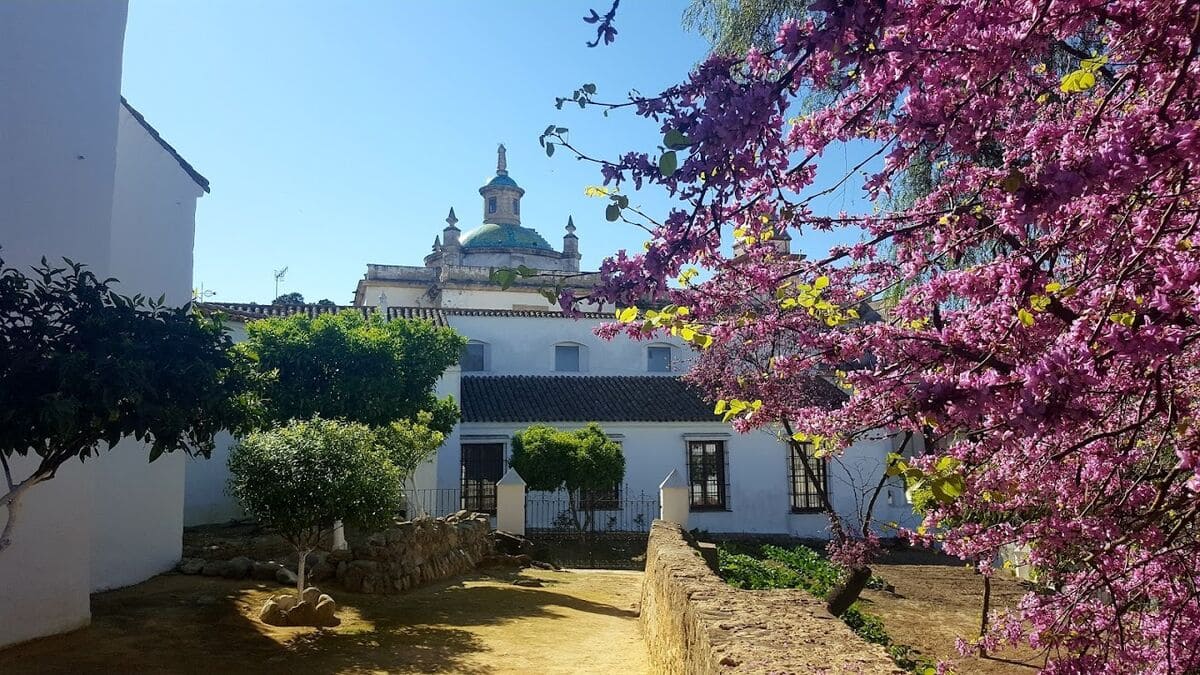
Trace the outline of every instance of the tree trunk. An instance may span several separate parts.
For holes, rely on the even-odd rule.
[[[297,578],[297,591],[298,599],[302,597],[302,594],[305,587],[305,568],[307,556],[311,549],[305,550],[298,550],[299,554]]]
[[[991,585],[989,575],[984,575],[984,586],[981,615],[980,639],[980,655],[986,655],[986,650],[982,639],[987,632],[988,628],[988,616],[990,608]]]
[[[835,616],[841,616],[858,598],[872,575],[870,567],[863,566],[849,570],[844,580],[841,584],[830,591],[826,598],[828,611]]]

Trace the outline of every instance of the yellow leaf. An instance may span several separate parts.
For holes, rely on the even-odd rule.
[[[638,309],[635,307],[628,307],[622,310],[621,310],[617,317],[620,322],[625,323],[631,322],[637,319],[638,315]]]
[[[1020,309],[1018,312],[1018,318],[1023,325],[1027,326],[1031,326],[1034,324],[1035,320],[1034,316],[1028,311],[1024,309]]]
[[[613,193],[610,189],[602,186],[586,186],[584,192],[585,196],[595,198],[608,196]]]
[[[829,286],[830,281],[827,276],[819,276],[814,282],[812,287],[816,290],[820,290],[825,288]]]
[[[1049,282],[1045,286],[1045,291],[1050,294],[1057,293],[1062,289],[1062,284],[1056,281]]]

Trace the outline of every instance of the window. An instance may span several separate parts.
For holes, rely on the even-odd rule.
[[[476,444],[462,444],[461,449],[461,508],[468,511],[496,513],[496,484],[504,474],[504,443],[478,443]]]
[[[490,198],[489,197],[487,202],[488,208],[488,213],[491,214],[497,212],[497,200],[494,196]]]
[[[578,372],[581,370],[580,347],[577,345],[555,345],[555,370],[562,372]]]
[[[650,346],[647,348],[648,360],[647,372],[671,372],[671,347],[667,346]]]
[[[803,445],[803,450],[798,451],[796,444],[789,443],[789,487],[792,513],[817,512],[823,510],[819,491],[828,492],[828,482],[825,461],[812,455],[807,444]],[[807,463],[818,483],[813,483],[805,469],[805,461],[799,452],[804,452],[808,460]]]
[[[462,352],[460,358],[460,362],[461,370],[465,372],[477,372],[487,370],[487,346],[485,343],[472,341],[467,343]]]
[[[519,199],[512,199],[512,205],[514,214],[519,215],[520,213]]]
[[[727,508],[727,479],[725,445],[723,440],[688,441],[688,461],[691,510],[723,510]]]

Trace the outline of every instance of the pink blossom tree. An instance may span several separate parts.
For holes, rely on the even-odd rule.
[[[834,456],[862,434],[881,427],[913,439],[920,452],[891,457],[891,471],[928,496],[923,526],[906,535],[979,564],[986,575],[1001,546],[1025,546],[1039,582],[1015,611],[992,618],[981,646],[1024,642],[1047,653],[1046,673],[1196,672],[1200,667],[1200,434],[1196,419],[1200,316],[1200,128],[1200,3],[1195,0],[1061,0],[972,2],[816,0],[805,20],[784,23],[773,50],[707,58],[681,83],[656,96],[604,103],[587,84],[567,100],[612,111],[629,110],[658,124],[665,138],[657,153],[629,152],[612,161],[595,158],[553,126],[540,139],[600,165],[610,219],[640,224],[650,233],[643,252],[619,252],[602,264],[603,284],[588,298],[561,296],[564,309],[597,300],[628,307],[608,333],[672,331],[702,349],[693,375],[740,429],[786,426],[795,441]],[[813,199],[861,180],[866,198],[883,204],[899,173],[919,161],[934,167],[931,191],[907,207],[828,216],[814,211]],[[816,165],[825,150],[850,141],[866,141],[872,153],[839,181],[817,184]],[[836,554],[853,569],[867,566],[875,527],[835,524]],[[779,243],[815,230],[844,230],[849,244],[812,258],[783,253]],[[660,186],[679,202],[664,218],[644,213],[629,201],[628,186]],[[832,410],[805,396],[814,373],[839,379],[850,397]],[[865,304],[891,298],[881,320],[865,321]],[[644,297],[671,303],[663,310],[639,311],[632,306]]]

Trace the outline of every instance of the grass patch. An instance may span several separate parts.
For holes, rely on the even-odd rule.
[[[801,588],[822,599],[842,580],[845,570],[820,555],[817,551],[802,545],[786,548],[769,544],[763,545],[732,542],[718,546],[720,572],[729,585],[744,589],[759,590],[778,588]],[[883,646],[896,664],[906,670],[924,675],[936,672],[935,663],[915,653],[912,647],[895,643],[886,632],[882,619],[877,615],[863,611],[860,603],[856,602],[840,617],[854,632],[866,641]],[[867,584],[868,588],[881,589],[887,585],[879,576],[872,576]]]

